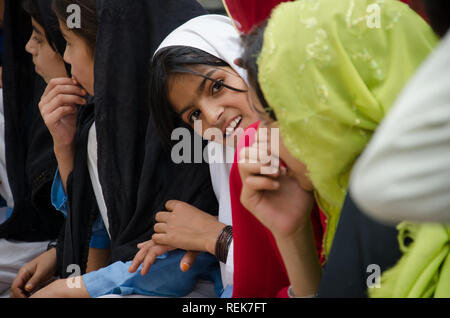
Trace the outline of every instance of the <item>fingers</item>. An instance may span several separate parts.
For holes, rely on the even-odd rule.
[[[200,254],[200,252],[198,252],[188,251],[183,257],[181,261],[180,262],[180,267],[181,271],[186,272],[192,267],[195,262],[197,258]]]
[[[143,265],[141,271],[141,275],[143,276],[147,274],[150,268],[153,264],[158,256],[154,250],[150,250],[146,255],[143,261]]]
[[[72,115],[77,113],[77,111],[76,107],[72,106],[61,106],[61,107],[57,109],[53,112],[49,114],[43,116],[44,121],[49,125],[53,124],[57,122],[63,118],[69,115]]]
[[[151,240],[140,244],[144,244],[142,247],[135,256],[129,268],[129,272],[132,273],[136,272],[139,267],[143,262],[146,256],[148,251],[154,244]]]
[[[140,250],[135,256],[128,270],[131,274],[132,273],[136,272],[142,263],[141,275],[146,275],[158,256],[162,255],[167,252],[176,249],[169,246],[165,246],[156,244],[153,240],[152,240],[138,244],[141,245],[142,243],[142,247]]]
[[[167,231],[167,224],[165,223],[157,223],[154,225],[154,229],[155,233],[166,233]]]
[[[183,202],[175,200],[170,200],[166,202],[165,206],[167,210],[167,211],[171,212],[174,211],[177,206],[178,205],[183,203]]]
[[[43,282],[42,280],[41,273],[38,271],[36,271],[34,275],[29,279],[25,286],[25,291],[29,293],[31,293],[40,287]]]
[[[265,150],[253,146],[251,147],[247,147],[242,149],[239,154],[239,169],[242,170],[241,174],[247,172],[247,174],[262,174],[273,177],[279,177],[279,159],[276,155],[271,155]]]
[[[244,179],[248,176],[255,175],[260,175],[264,172],[263,167],[270,168],[270,166],[263,165],[259,163],[250,163],[242,162],[240,163],[239,164],[239,169],[242,179]],[[272,178],[278,178],[281,174],[281,170],[279,169],[274,169],[270,171],[266,171],[269,173],[264,173],[264,176]]]
[[[166,241],[167,235],[165,234],[160,233],[162,234],[153,234],[152,239],[156,244],[163,245],[167,245],[167,239]]]
[[[137,247],[140,249],[147,244],[151,242],[151,240],[147,240],[149,241],[142,242],[137,244]]]
[[[67,106],[84,105],[87,103],[85,99],[79,96],[75,95],[63,94],[59,94],[47,103],[41,102],[39,105],[41,113],[44,116],[48,115],[46,114],[50,114],[57,109],[62,106]]]
[[[66,95],[73,95],[81,97],[86,96],[86,91],[80,87],[72,84],[73,85],[69,85],[65,84],[67,85],[58,85],[51,90],[47,95],[43,95],[41,99],[41,103],[44,104],[49,102],[59,95],[65,94]]]
[[[56,86],[61,85],[75,85],[79,84],[77,82],[70,78],[55,78],[50,80],[42,96],[42,98],[46,97]]]
[[[158,222],[162,222],[166,223],[171,213],[172,212],[158,212],[155,217],[155,220]]]
[[[29,282],[30,278],[33,276],[34,270],[31,269],[26,266],[23,266],[19,271],[11,286],[11,297],[14,298],[25,298],[29,296],[29,292],[33,291],[33,286]]]
[[[176,249],[168,246],[155,245],[148,251],[143,263],[141,271],[141,275],[145,275],[149,272],[151,265],[155,262],[157,257],[162,255],[167,252]]]
[[[257,191],[261,191],[265,190],[272,191],[278,190],[280,187],[280,183],[277,181],[267,177],[257,176],[249,176],[244,180],[245,184],[250,190]]]

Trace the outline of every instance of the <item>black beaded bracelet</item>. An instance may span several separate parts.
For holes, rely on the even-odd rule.
[[[228,254],[229,247],[232,241],[233,236],[232,227],[233,226],[228,225],[223,228],[218,237],[216,242],[215,251],[216,258],[222,263],[226,263]]]

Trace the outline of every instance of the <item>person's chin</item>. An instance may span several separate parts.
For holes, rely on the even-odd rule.
[[[36,65],[35,70],[36,74],[38,74],[47,84],[51,78],[50,78],[41,72],[39,68]]]
[[[38,75],[42,76],[41,73],[40,69],[36,64],[35,67],[35,71]]]

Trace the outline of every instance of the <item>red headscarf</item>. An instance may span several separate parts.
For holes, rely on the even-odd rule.
[[[423,0],[403,0],[401,1],[407,4],[414,10],[419,14],[428,22],[429,22],[428,18],[427,18],[425,9],[424,5]]]
[[[236,27],[241,34],[246,34],[254,27],[260,24],[270,17],[272,10],[279,4],[283,2],[292,1],[294,0],[263,0],[265,1],[257,0],[223,0],[224,5],[227,10],[228,14],[233,20]],[[400,0],[409,5],[414,10],[420,14],[424,19],[428,21],[425,12],[422,0]]]
[[[273,9],[279,4],[283,2],[291,1],[293,0],[265,0],[263,1],[259,0],[223,0],[225,8],[226,8],[229,15],[233,20],[235,25],[241,34],[245,34],[249,32],[253,27],[258,25],[265,21],[270,15]]]

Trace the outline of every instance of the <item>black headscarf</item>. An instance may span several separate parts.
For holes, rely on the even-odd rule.
[[[14,201],[14,208],[13,213],[7,221],[0,225],[0,237],[22,241],[41,241],[55,238],[60,230],[63,220],[62,214],[53,208],[50,198],[51,185],[57,164],[53,152],[52,138],[43,121],[37,105],[45,88],[45,82],[35,73],[31,55],[25,51],[25,46],[31,34],[31,18],[22,10],[20,1],[7,0],[5,4],[3,64],[3,89],[4,101],[6,161],[8,177]]]
[[[74,169],[68,180],[68,191],[71,209],[68,215],[64,248],[59,243],[58,256],[63,277],[65,268],[71,264],[79,264],[84,273],[87,258],[90,229],[98,209],[92,201],[93,193],[87,168],[87,141],[90,128],[95,119],[98,145],[98,165],[100,182],[107,208],[111,238],[111,262],[128,260],[133,258],[137,251],[136,244],[149,239],[153,233],[154,217],[157,212],[164,210],[165,202],[171,199],[187,202],[211,214],[217,214],[218,205],[212,188],[208,164],[191,164],[177,165],[172,162],[170,155],[161,144],[150,117],[149,64],[154,52],[165,37],[178,26],[195,17],[206,13],[196,0],[149,0],[135,1],[132,5],[122,0],[97,0],[98,29],[95,56],[95,106],[83,107],[79,115],[75,163]]]

